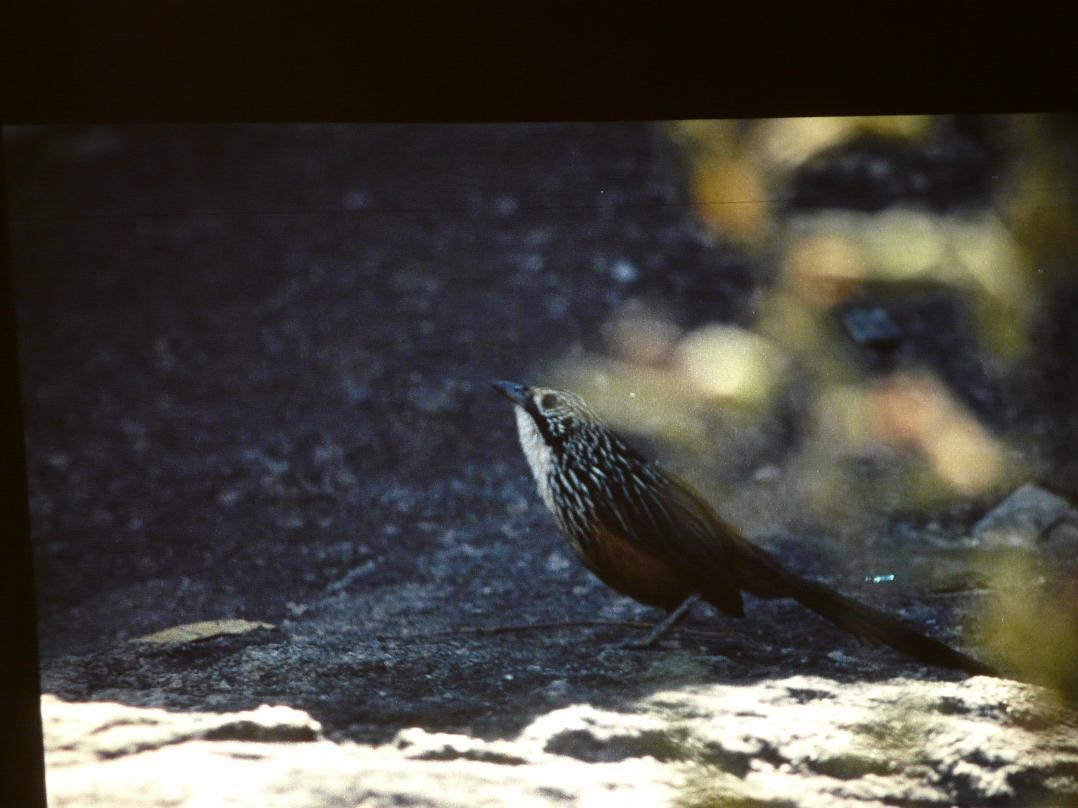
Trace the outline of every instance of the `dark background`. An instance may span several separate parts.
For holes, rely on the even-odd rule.
[[[507,733],[544,708],[573,701],[615,702],[664,682],[754,678],[782,666],[867,679],[910,669],[896,654],[864,650],[789,603],[754,603],[745,622],[717,624],[701,611],[689,625],[721,633],[672,657],[600,651],[630,630],[623,626],[571,626],[472,634],[476,628],[595,619],[645,623],[656,614],[606,590],[573,559],[540,504],[518,448],[510,410],[485,384],[492,378],[535,379],[555,357],[602,350],[601,326],[628,298],[661,298],[685,329],[709,322],[750,322],[752,296],[774,284],[774,268],[717,239],[701,225],[687,192],[687,164],[663,127],[649,123],[543,124],[489,125],[314,125],[33,127],[7,130],[9,197],[44,690],[72,699],[108,699],[186,709],[231,709],[278,701],[310,710],[335,738],[386,739],[401,725],[467,728],[490,734]],[[866,573],[941,566],[923,536],[925,513],[873,511],[872,543],[840,549],[835,526],[794,520],[795,529],[771,532],[760,527],[787,497],[757,486],[758,512],[737,522],[778,551],[787,563],[954,639],[976,580],[940,590],[931,575],[892,591],[863,584]],[[959,308],[938,315],[935,292],[907,301],[902,321],[913,357],[946,370],[960,399],[984,387],[983,351],[967,336],[956,356],[954,336],[972,333]],[[183,623],[227,618],[272,622],[277,629],[152,652],[121,642]],[[1058,412],[1033,406],[1060,355],[1046,352],[1022,398],[994,375],[984,415],[989,424]],[[796,445],[796,427],[765,433],[755,450],[761,459]],[[951,539],[992,504],[986,500],[950,513]]]
[[[497,492],[528,496],[510,414],[485,385],[489,377],[525,377],[536,362],[584,339],[635,286],[614,281],[608,267],[617,256],[649,260],[668,283],[686,267],[705,273],[724,259],[693,237],[693,219],[678,200],[668,148],[648,125],[169,127],[17,132],[11,148],[12,206],[32,499],[36,530],[42,654],[79,653],[168,624],[231,614],[278,620],[288,600],[298,603],[356,566],[377,564],[368,586],[423,580],[418,568],[434,532],[465,529],[498,506],[470,501]],[[729,312],[746,277],[735,269],[707,290],[710,309]]]

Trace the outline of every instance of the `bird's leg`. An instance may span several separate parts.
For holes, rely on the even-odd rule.
[[[694,604],[698,602],[700,598],[699,594],[693,593],[685,598],[681,603],[662,620],[651,629],[645,637],[639,640],[628,640],[620,643],[618,647],[628,649],[642,649],[652,647],[659,638],[688,614]]]

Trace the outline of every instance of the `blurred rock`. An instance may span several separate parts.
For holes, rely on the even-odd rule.
[[[990,137],[976,127],[958,125],[940,128],[927,136],[915,139],[896,134],[854,130],[849,138],[814,153],[798,166],[793,185],[792,207],[805,208],[829,206],[871,211],[878,211],[894,205],[918,205],[938,211],[984,205],[990,200],[991,175],[999,160]]]
[[[1005,477],[1004,448],[1000,441],[930,373],[895,372],[873,386],[867,393],[868,424],[877,439],[892,445],[910,447],[922,454],[936,476],[953,490],[969,495],[989,490]]]
[[[767,483],[774,482],[780,478],[782,473],[780,468],[773,464],[769,464],[758,467],[753,473],[752,478],[755,482]]]
[[[931,121],[929,116],[865,116],[798,118],[779,118],[759,121],[751,137],[752,144],[773,169],[793,170],[815,154],[842,143],[858,132],[872,132],[890,137],[916,139],[923,136]]]
[[[824,308],[840,303],[851,295],[866,278],[867,272],[862,248],[846,235],[835,233],[806,236],[796,240],[789,247],[784,258],[784,281],[797,295],[800,299],[815,307]]]
[[[852,307],[842,312],[840,316],[843,324],[853,340],[859,344],[874,346],[881,349],[891,349],[896,346],[900,337],[900,332],[885,308],[877,306],[871,307]]]
[[[1042,540],[1050,545],[1073,548],[1072,558],[1078,558],[1078,519],[1071,513],[1054,521],[1042,534]]]
[[[698,216],[706,226],[734,243],[745,245],[757,244],[769,224],[770,203],[766,186],[758,169],[750,161],[741,159],[708,159],[703,160],[694,168],[692,193]]]
[[[750,403],[759,403],[767,400],[775,388],[781,384],[786,361],[782,353],[770,340],[755,333],[733,325],[716,323],[704,326],[685,335],[679,342],[675,352],[678,369],[684,377],[701,395]]]
[[[1032,548],[1047,530],[1063,517],[1078,518],[1078,511],[1062,498],[1030,482],[1016,490],[975,524],[971,535],[978,545],[987,548]]]

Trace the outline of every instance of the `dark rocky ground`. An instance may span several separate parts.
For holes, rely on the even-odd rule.
[[[227,711],[281,703],[310,712],[330,739],[383,743],[412,725],[491,739],[511,736],[548,711],[578,703],[613,709],[677,686],[756,683],[800,673],[859,684],[903,677],[961,679],[855,643],[791,603],[752,603],[745,621],[717,621],[703,608],[658,650],[641,652],[610,647],[656,615],[606,590],[575,562],[542,508],[518,450],[510,411],[485,385],[490,378],[536,379],[548,359],[595,341],[600,324],[630,296],[661,297],[688,325],[711,320],[746,320],[753,292],[768,275],[702,232],[684,198],[677,153],[659,130],[646,124],[546,125],[507,126],[222,126],[11,130],[6,141],[44,691],[72,701],[106,700],[185,711]],[[979,595],[974,585],[947,592],[858,586],[863,570],[814,532],[769,541],[792,566],[893,610],[930,632],[950,640]],[[274,626],[190,642],[153,645],[125,642],[175,625],[231,617]],[[948,378],[958,387],[984,383],[976,358]],[[884,513],[878,523],[905,537],[920,516],[898,524]],[[930,550],[905,543],[903,563],[915,563]]]

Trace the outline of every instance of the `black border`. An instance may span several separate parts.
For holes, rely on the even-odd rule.
[[[519,4],[379,7],[362,3],[346,13],[316,5],[159,0],[153,3],[56,1],[7,11],[0,43],[0,124],[246,121],[406,121],[623,120],[859,114],[1062,112],[1075,108],[1073,76],[1078,75],[1073,19],[1034,19],[1026,6],[994,22],[983,8],[968,7],[946,21],[939,5],[855,6],[825,11],[803,3],[796,15],[779,4],[749,16],[725,4],[611,6],[547,3],[540,10]],[[15,714],[5,724],[18,740],[5,781],[14,804],[44,805],[32,571],[11,281],[8,273],[0,299],[0,360],[15,383],[5,387],[3,433],[9,475],[7,520],[14,528],[0,589],[8,595],[10,658],[25,663],[3,666]],[[0,256],[10,263],[5,194],[0,194]]]
[[[390,121],[619,120],[860,114],[1060,112],[1075,108],[1072,77],[1078,73],[1071,23],[1060,14],[1037,20],[1026,6],[998,20],[981,8],[946,13],[942,4],[862,5],[837,10],[773,5],[747,14],[731,4],[642,6],[547,3],[539,9],[510,3],[444,6],[354,4],[348,12],[320,5],[162,0],[155,2],[53,2],[11,13],[2,50],[11,91],[5,92],[0,120],[9,123],[85,123],[155,121]]]

